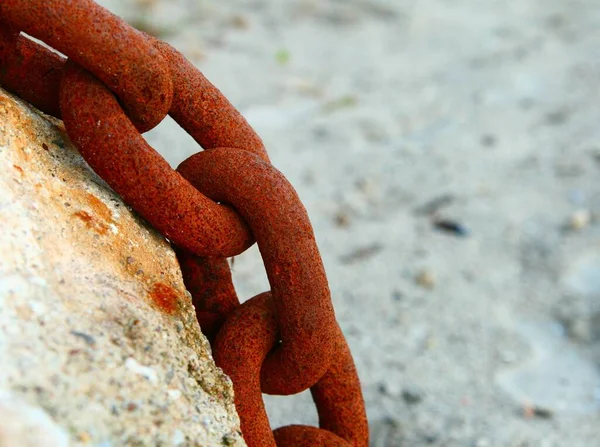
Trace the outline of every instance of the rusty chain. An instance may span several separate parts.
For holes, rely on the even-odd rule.
[[[213,345],[215,362],[232,378],[243,435],[249,446],[368,446],[368,428],[360,384],[348,345],[335,319],[326,277],[308,216],[291,184],[271,165],[262,141],[230,102],[187,60],[171,46],[137,30],[91,0],[1,0],[0,5],[0,85],[49,114],[63,119],[69,137],[91,167],[133,208],[173,244],[202,329]],[[293,395],[309,388],[317,407],[320,428],[292,425],[271,431],[260,393]],[[187,159],[175,170],[145,142],[140,133],[154,128],[168,113],[204,150]],[[226,258],[240,253],[257,241],[272,289],[239,305]],[[66,55],[68,59],[21,35],[23,31]]]

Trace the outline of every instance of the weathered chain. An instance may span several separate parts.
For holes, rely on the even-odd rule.
[[[249,446],[367,446],[368,430],[360,384],[348,346],[336,321],[325,274],[308,216],[292,186],[271,164],[261,140],[229,101],[183,56],[167,44],[138,31],[91,0],[1,0],[0,5],[0,84],[47,113],[63,119],[69,136],[86,161],[125,201],[174,244],[186,285],[192,296],[201,328],[213,345],[215,361],[232,379],[243,434]],[[163,158],[148,145],[140,134],[158,124],[168,112],[205,150],[187,159],[174,172]],[[260,393],[288,395],[310,388],[317,407],[320,428],[294,425],[271,431]],[[235,292],[226,258],[241,253],[257,240],[272,290],[240,304]],[[22,30],[68,56],[68,60],[20,34]]]

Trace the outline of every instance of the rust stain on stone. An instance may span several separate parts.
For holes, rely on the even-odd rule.
[[[88,193],[86,195],[86,199],[91,208],[95,211],[98,216],[106,220],[110,223],[114,223],[112,217],[112,213],[108,206],[94,195]]]
[[[112,218],[112,213],[107,205],[95,196],[86,192],[85,199],[92,213],[82,210],[73,213],[73,215],[85,223],[88,228],[101,235],[106,235],[110,228],[110,225],[115,223]]]
[[[177,310],[178,306],[178,299],[179,295],[176,290],[172,287],[160,282],[154,284],[152,291],[150,293],[150,297],[155,305],[165,312],[165,313],[172,314]]]
[[[77,212],[73,213],[73,215],[83,221],[89,229],[91,229],[99,234],[104,235],[106,234],[109,228],[105,223],[101,222],[96,219],[91,215],[85,211],[82,210]]]

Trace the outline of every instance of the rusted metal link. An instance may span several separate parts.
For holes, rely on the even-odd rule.
[[[60,83],[62,77],[65,58],[41,46],[0,22],[0,85],[32,104],[45,113],[60,118],[60,109],[58,100]]]
[[[150,147],[131,124],[110,91],[90,75],[82,75],[91,81],[86,90],[85,81],[73,86],[69,78],[63,83],[65,107],[78,116],[66,118],[59,112],[57,87],[65,72],[65,59],[25,37],[4,31],[0,36],[0,62],[8,69],[0,71],[0,83],[10,90],[28,100],[43,111],[71,122],[67,127],[69,134],[93,169],[113,187],[129,204],[175,244],[197,255],[226,257],[239,254],[252,244],[253,239],[245,224],[234,212],[207,199],[200,194],[171,169],[163,158]],[[233,106],[200,72],[172,47],[153,39],[172,68],[176,89],[170,113],[183,128],[208,149],[219,142],[233,143],[268,160],[262,141]],[[122,167],[117,170],[113,168],[126,160],[131,164],[136,163],[144,169]],[[124,143],[129,147],[116,148],[114,142],[122,136],[128,136]],[[111,154],[111,166],[102,169],[104,153]],[[93,130],[86,126],[103,122],[103,128]],[[165,196],[165,189],[175,193],[173,197]],[[93,106],[86,106],[87,98],[95,102]],[[162,197],[164,204],[154,203]],[[165,228],[166,223],[171,223],[171,228]],[[85,113],[85,123],[80,121]],[[73,106],[82,107],[73,111]]]
[[[269,158],[261,140],[243,117],[215,87],[182,55],[168,44],[150,36],[147,36],[168,62],[173,77],[174,93],[170,114],[205,150],[226,146],[234,147],[252,152],[269,163]],[[181,266],[184,282],[191,294],[197,317],[203,332],[211,343],[229,314],[240,304],[232,282],[229,266],[225,258],[198,256],[179,247],[176,251]]]
[[[174,90],[173,102],[169,112],[170,116],[198,142],[204,150],[220,147],[232,147],[249,151],[258,155],[264,160],[269,162],[269,158],[261,139],[249,125],[245,119],[220,91],[205,78],[201,72],[180,53],[170,45],[151,36],[147,36],[167,61],[173,78]]]
[[[172,79],[166,62],[158,50],[138,31],[119,18],[91,0],[66,1],[62,0],[1,0],[0,5],[0,20],[15,30],[23,31],[47,43],[93,73],[109,87],[122,101],[128,115],[138,130],[142,132],[152,129],[166,116],[170,108],[173,90]]]
[[[170,167],[168,163],[153,149],[146,142],[126,116],[110,91],[91,74],[69,61],[61,84],[60,101],[63,120],[69,136],[89,165],[129,204],[165,236],[177,245],[199,255],[227,257],[241,253],[253,243],[252,235],[245,223],[234,210],[225,205],[219,205],[206,197]]]
[[[196,315],[203,333],[208,339],[212,343],[219,330],[228,317],[235,309],[240,304],[232,282],[230,269],[226,258],[200,257],[180,248],[174,247],[180,265],[185,286],[192,296],[192,300],[196,311]]]
[[[327,372],[310,390],[318,411],[319,425],[322,429],[332,432],[344,439],[351,441],[351,445],[358,447],[366,447],[368,443],[368,426],[360,382],[349,347],[339,325],[335,323],[336,332],[334,338],[334,353]],[[293,428],[298,437],[301,432],[312,433],[312,427],[299,427]],[[305,444],[306,447],[317,445],[317,443]],[[304,447],[300,444],[287,444],[299,447]]]
[[[309,219],[305,209],[293,188],[279,171],[256,155],[247,151],[231,148],[220,148],[194,154],[176,168],[195,187],[213,200],[231,204],[249,224],[258,244],[268,277],[280,327],[282,344],[270,354],[262,366],[261,387],[265,393],[284,395],[297,393],[312,386],[325,372],[329,364],[336,323],[327,280]]]
[[[314,427],[299,425],[289,425],[277,429],[273,431],[274,439],[277,447],[313,447],[317,446],[328,447],[351,447],[351,443],[329,431]]]
[[[240,414],[242,431],[248,444],[254,447],[311,447],[315,446],[366,447],[368,443],[368,429],[360,387],[351,355],[340,329],[336,323],[334,339],[335,350],[328,370],[310,390],[318,410],[320,428],[296,425],[279,428],[275,432],[271,431],[262,399],[259,376],[264,360],[278,341],[278,324],[271,295],[267,292],[256,296],[238,307],[224,325],[215,342],[214,351],[215,362],[233,379],[236,405]]]
[[[260,372],[264,359],[277,340],[277,323],[275,314],[271,305],[270,292],[265,292],[247,301],[237,308],[224,324],[215,341],[213,348],[213,356],[215,361],[231,379],[234,385],[234,396],[236,409],[240,415],[241,429],[247,444],[253,447],[271,447],[275,444],[263,402],[260,384]]]
[[[254,152],[267,161],[269,159],[261,139],[248,124],[246,120],[214,85],[180,53],[170,45],[144,33],[140,33],[140,38],[145,37],[161,53],[169,67],[174,91],[169,113],[205,150],[217,147],[234,147]],[[6,26],[0,26],[0,65],[3,69],[0,73],[0,84],[50,115],[61,118],[58,96],[59,89],[64,69],[65,58],[21,35],[16,31]]]

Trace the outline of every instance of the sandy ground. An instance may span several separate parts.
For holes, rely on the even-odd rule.
[[[262,136],[274,163],[296,187],[311,217],[328,274],[339,321],[351,346],[362,381],[375,446],[600,446],[600,107],[600,6],[596,0],[358,0],[110,1],[100,2],[135,25],[162,37],[180,49],[229,97]],[[174,166],[199,149],[173,122],[166,122],[146,137]],[[316,414],[307,392],[299,396],[266,399],[273,424],[316,423]],[[256,249],[235,260],[234,273],[240,295],[246,298],[269,288]],[[459,223],[459,233],[434,227],[436,218]]]

